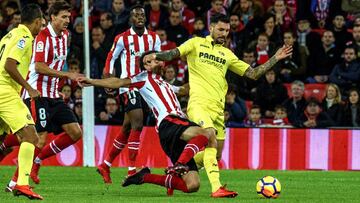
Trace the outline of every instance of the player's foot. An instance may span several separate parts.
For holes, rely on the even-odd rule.
[[[102,177],[104,181],[104,183],[109,184],[113,183],[112,182],[110,175],[110,168],[104,164],[102,164],[97,167],[97,171]]]
[[[9,186],[11,185],[7,184],[4,191],[7,192],[13,192],[14,186]]]
[[[211,194],[211,197],[216,198],[220,198],[224,197],[233,198],[237,196],[238,194],[237,192],[228,190],[226,189],[226,185],[225,185],[221,187],[216,191]]]
[[[165,168],[165,173],[168,174],[180,176],[184,175],[189,172],[189,167],[186,165],[179,163],[177,163],[173,166],[171,166],[166,169]]]
[[[32,171],[31,172],[30,177],[33,181],[35,184],[39,184],[40,183],[40,179],[38,175],[40,167],[40,164],[34,163],[32,167]]]
[[[174,191],[175,190],[171,188],[167,188],[167,194],[168,196],[172,196]]]
[[[32,191],[31,187],[28,185],[21,185],[23,186],[16,185],[13,190],[13,192],[14,196],[18,196],[22,195],[28,197],[30,199],[36,199],[43,200],[43,197],[40,195]]]
[[[145,175],[150,173],[150,169],[147,167],[142,168],[139,172],[138,172],[133,175],[126,178],[123,182],[122,186],[124,187],[134,184],[139,185],[143,183],[144,179],[144,175]]]

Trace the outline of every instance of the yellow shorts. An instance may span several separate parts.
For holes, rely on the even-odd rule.
[[[10,129],[14,134],[19,130],[28,125],[35,125],[29,110],[15,90],[8,86],[0,85],[0,134],[9,133]]]
[[[187,113],[189,117],[189,119],[204,128],[214,128],[217,132],[217,140],[225,140],[225,134],[224,113],[224,109],[218,107],[213,108],[209,107],[199,104],[189,103],[188,107],[187,108]]]

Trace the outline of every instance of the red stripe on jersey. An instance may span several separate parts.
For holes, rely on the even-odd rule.
[[[127,50],[126,53],[126,72],[129,77],[130,74],[130,55],[131,57],[130,53],[131,55],[129,48],[129,43],[128,36],[124,36],[123,40],[124,42],[124,49]],[[124,67],[121,67],[122,72],[124,69]]]
[[[168,88],[164,88],[166,89],[166,92],[168,95],[175,110],[177,110],[177,107],[176,109],[177,105],[175,103],[175,99],[170,92],[169,89],[169,86],[166,84],[165,84]]]
[[[153,79],[151,74],[148,74],[148,79],[151,85],[154,89],[157,94],[162,102],[165,106],[167,110],[168,113],[172,112],[171,111],[171,109],[166,100],[159,86],[154,80],[155,79]]]
[[[132,83],[130,86],[130,88],[134,88],[134,87],[138,89],[142,88],[144,86],[145,82],[146,81],[142,81],[140,82]]]
[[[155,50],[156,38],[156,33],[152,32],[149,33],[151,34],[153,41],[152,39],[153,43],[152,46],[152,50]]]
[[[105,65],[103,72],[103,74],[109,74],[110,72],[110,64],[113,57],[113,53],[117,45],[118,41],[122,35],[123,34],[120,34],[116,36],[114,40],[114,43],[112,48],[109,52],[107,56],[106,62]]]
[[[135,57],[135,65],[134,70],[135,68],[134,74],[138,74],[140,72],[139,63],[138,61],[139,57],[137,53],[139,52],[139,36],[137,35],[133,35],[134,43],[134,50],[136,54]],[[128,72],[128,75],[130,75],[130,72]]]
[[[149,49],[149,44],[148,35],[146,34],[143,35],[144,45],[144,51],[150,50]],[[152,43],[155,44],[155,42]]]

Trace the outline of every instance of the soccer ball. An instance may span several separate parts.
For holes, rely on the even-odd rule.
[[[281,189],[281,185],[279,181],[275,177],[269,176],[265,176],[258,181],[256,187],[257,192],[260,197],[271,198],[277,198],[280,194]]]

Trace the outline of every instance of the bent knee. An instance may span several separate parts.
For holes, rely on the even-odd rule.
[[[199,190],[200,186],[200,182],[194,181],[192,182],[187,184],[188,192],[188,193],[197,192]]]

